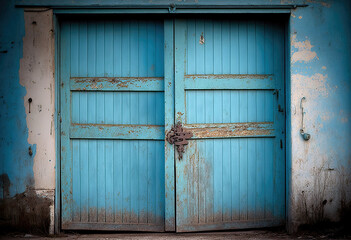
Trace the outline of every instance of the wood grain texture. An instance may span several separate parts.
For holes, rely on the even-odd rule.
[[[176,62],[175,77],[175,109],[177,121],[181,121],[186,129],[193,132],[194,136],[186,147],[182,161],[176,161],[176,183],[177,231],[181,232],[274,226],[284,224],[285,208],[285,165],[284,150],[280,147],[284,137],[284,112],[279,111],[278,105],[284,106],[284,42],[283,25],[271,21],[255,20],[192,19],[177,19],[175,25]]]
[[[63,229],[118,230],[143,231],[164,231],[165,200],[164,131],[164,75],[163,54],[164,30],[162,21],[123,20],[104,21],[98,20],[85,21],[67,21],[62,23],[61,46],[61,94],[62,98],[61,107],[63,111],[61,140],[63,148],[61,149],[62,155],[62,225]]]

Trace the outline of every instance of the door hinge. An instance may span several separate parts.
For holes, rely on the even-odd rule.
[[[171,3],[168,10],[169,10],[169,13],[175,13],[176,11],[176,7],[174,3]]]

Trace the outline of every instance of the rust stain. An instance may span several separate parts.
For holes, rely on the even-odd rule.
[[[190,78],[194,79],[198,78],[211,79],[226,79],[230,78],[237,79],[263,79],[268,78],[272,79],[272,75],[264,74],[203,74],[205,75],[200,74],[198,75],[185,75],[185,78]]]
[[[194,125],[187,125],[185,129],[192,131],[195,137],[200,138],[216,138],[232,136],[251,136],[270,135],[273,133],[273,129],[266,129],[267,125],[272,123],[258,122],[254,122],[252,123],[242,123],[230,124],[233,126],[224,126],[221,124],[220,126],[204,127],[191,127]]]

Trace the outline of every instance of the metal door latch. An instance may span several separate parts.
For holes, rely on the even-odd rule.
[[[175,126],[172,126],[171,130],[168,131],[166,135],[166,139],[170,144],[174,144],[176,146],[179,157],[179,160],[182,159],[183,154],[185,151],[183,146],[188,144],[187,140],[191,138],[193,136],[192,132],[186,131],[184,131],[184,130],[181,123],[178,122]]]
[[[301,97],[300,106],[302,113],[302,123],[300,131],[300,133],[304,140],[307,141],[311,138],[311,135],[307,133],[305,133],[304,124],[304,116],[305,114],[303,106],[303,100],[307,99],[304,96],[302,99]]]

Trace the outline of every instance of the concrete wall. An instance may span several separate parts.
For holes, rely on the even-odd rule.
[[[35,12],[29,12],[14,8],[14,4],[9,1],[2,1],[1,12],[1,30],[0,43],[1,59],[0,64],[2,85],[1,90],[1,141],[0,145],[2,156],[0,168],[1,179],[0,206],[1,228],[7,228],[12,227],[29,232],[53,233],[54,227],[55,154],[55,130],[54,115],[55,111],[54,42],[53,19],[52,10]],[[31,98],[32,102],[27,101]]]
[[[350,207],[351,193],[351,63],[351,21],[350,17],[351,1],[318,1],[311,0],[306,2],[310,7],[296,9],[292,12],[290,20],[291,88],[291,103],[290,107],[291,121],[291,147],[290,158],[291,168],[290,217],[292,231],[301,223],[315,223],[324,219],[338,220],[341,212]],[[311,138],[308,142],[303,140],[300,134],[302,112],[300,108],[300,102],[302,97],[306,98],[303,104],[306,113],[304,119],[306,131],[311,134]]]
[[[351,193],[351,67],[349,59],[351,55],[351,22],[348,14],[351,10],[351,2],[340,0],[331,1],[308,0],[304,1],[283,0],[279,3],[305,3],[310,6],[293,10],[289,20],[288,52],[290,56],[287,66],[288,70],[287,80],[292,88],[287,96],[288,103],[287,107],[288,131],[287,141],[288,205],[287,210],[290,230],[296,230],[300,224],[317,222],[326,219],[335,221],[339,220],[341,212],[350,207]],[[43,232],[53,232],[53,210],[55,182],[55,127],[54,118],[55,108],[54,47],[54,34],[51,10],[40,9],[27,11],[14,8],[14,1],[2,1],[0,8],[0,78],[2,85],[0,92],[1,109],[0,114],[1,133],[0,140],[1,162],[0,167],[0,217],[5,224],[21,228],[26,231],[39,230]],[[299,103],[304,96],[305,126],[306,130],[311,136],[310,141],[304,141],[300,135],[302,113]],[[30,114],[28,98],[32,98]],[[32,155],[28,154],[31,147]]]

